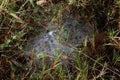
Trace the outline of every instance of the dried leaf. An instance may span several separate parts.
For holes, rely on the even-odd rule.
[[[14,72],[11,72],[11,80],[14,80],[15,76]]]
[[[51,63],[52,67],[53,67],[58,63],[54,61]]]
[[[40,0],[35,3],[40,6],[45,4],[46,3],[48,2],[45,0]]]

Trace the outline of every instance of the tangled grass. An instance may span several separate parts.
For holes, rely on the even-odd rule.
[[[1,0],[0,3],[0,34],[1,32],[0,39],[0,79],[3,80],[10,80],[8,79],[15,80],[20,79],[22,80],[27,79],[34,80],[32,79],[43,80],[76,80],[108,80],[119,80],[120,74],[120,36],[120,16],[119,18],[120,10],[120,1],[118,0],[49,0],[45,2],[38,3],[37,4],[38,0]],[[30,57],[22,55],[25,46],[28,40],[41,32],[44,31],[46,25],[53,17],[52,18],[53,15],[55,19],[55,23],[57,23],[59,19],[59,15],[58,14],[60,10],[63,14],[65,11],[67,10],[78,15],[82,18],[87,19],[95,28],[95,34],[88,44],[84,45],[78,50],[76,52],[77,58],[76,56],[74,61],[68,59],[68,61],[69,67],[67,72],[62,66],[54,67],[50,65],[49,64],[49,68],[46,64],[44,64],[45,61],[42,62],[43,68],[40,70],[36,70],[35,73],[33,69],[34,65],[34,58],[31,53]]]

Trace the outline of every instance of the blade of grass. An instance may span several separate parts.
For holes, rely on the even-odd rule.
[[[31,4],[33,8],[35,8],[35,4],[34,4],[33,0],[29,0],[29,1]]]

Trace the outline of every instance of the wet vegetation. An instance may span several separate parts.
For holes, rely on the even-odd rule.
[[[120,16],[119,18],[120,10],[120,1],[118,0],[0,0],[0,79],[3,80],[119,80],[120,76]],[[26,45],[30,39],[34,38],[36,35],[49,30],[47,26],[47,23],[51,22],[51,19],[56,25],[60,23],[59,22],[61,14],[59,13],[66,14],[64,13],[69,12],[88,22],[86,25],[90,25],[94,26],[94,34],[90,40],[89,38],[89,42],[86,41],[87,39],[84,40],[82,45],[77,48],[75,52],[74,52],[76,56],[72,55],[72,59],[71,60],[71,55],[67,56],[55,56],[55,61],[49,64],[46,64],[48,58],[44,57],[41,61],[41,68],[37,68],[37,64],[34,63],[34,52],[31,51],[30,56],[23,55],[24,51],[24,49]],[[65,61],[63,65],[60,65],[59,59]]]

